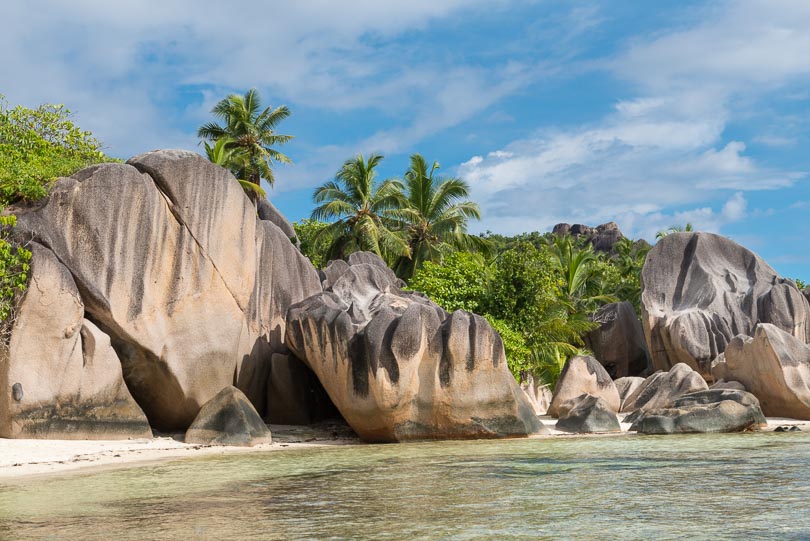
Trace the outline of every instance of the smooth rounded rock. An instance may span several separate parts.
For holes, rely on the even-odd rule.
[[[210,445],[251,446],[259,444],[272,442],[271,433],[246,396],[238,389],[232,386],[228,386],[223,389],[201,408],[199,413],[185,435],[185,443]]]
[[[615,413],[619,411],[620,401],[618,391],[613,381],[599,362],[593,356],[575,356],[566,362],[555,387],[552,400],[547,413],[550,416],[555,418],[559,416],[561,405],[565,402],[584,394],[587,394],[603,398],[609,409]]]

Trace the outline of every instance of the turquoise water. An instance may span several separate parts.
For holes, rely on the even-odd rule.
[[[190,459],[96,473],[79,474],[0,485],[0,539],[81,539],[85,540],[362,538],[377,539],[810,539],[810,433],[762,433],[757,434],[645,437],[573,438],[335,447]]]

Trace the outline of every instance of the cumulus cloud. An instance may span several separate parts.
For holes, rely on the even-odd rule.
[[[395,148],[395,140],[417,139],[470,117],[515,87],[523,67],[510,65],[489,67],[433,62],[416,43],[397,39],[401,34],[418,31],[446,18],[485,9],[498,11],[510,2],[399,0],[382,2],[306,0],[277,6],[256,0],[239,3],[238,10],[223,2],[182,0],[175,2],[107,2],[88,0],[67,3],[47,0],[32,3],[13,2],[3,8],[4,29],[0,36],[4,56],[0,87],[12,103],[66,102],[79,113],[79,121],[110,145],[112,152],[127,155],[157,146],[193,146],[197,142],[189,127],[208,117],[212,103],[227,93],[257,85],[276,100],[332,112],[378,109],[405,133],[378,133],[382,148]],[[401,121],[399,116],[417,114],[414,123]],[[185,102],[192,103],[186,109],[176,106]]]
[[[699,229],[715,231],[749,216],[745,193],[754,190],[775,190],[790,187],[806,176],[804,172],[764,166],[748,154],[745,140],[725,138],[726,127],[738,117],[752,114],[745,107],[783,87],[810,79],[810,37],[805,30],[810,22],[810,5],[804,1],[726,2],[701,9],[695,22],[649,38],[638,37],[602,66],[629,83],[638,94],[618,101],[612,113],[591,124],[558,129],[539,129],[532,135],[484,155],[472,156],[457,171],[472,184],[474,196],[481,199],[485,217],[481,228],[513,233],[532,228],[544,230],[561,221],[596,224],[615,219],[626,232],[651,238],[661,229],[689,222]],[[759,137],[754,142],[762,144],[785,144],[783,139]]]

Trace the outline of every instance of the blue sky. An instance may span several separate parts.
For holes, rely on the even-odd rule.
[[[268,105],[288,104],[294,114],[280,127],[297,138],[283,149],[296,163],[278,168],[271,198],[292,221],[310,215],[312,189],[332,177],[343,161],[357,153],[383,152],[382,176],[401,175],[413,151],[441,162],[444,173],[467,179],[484,217],[470,229],[508,234],[547,229],[562,221],[595,225],[614,219],[627,235],[652,240],[658,230],[689,221],[698,229],[726,234],[762,255],[783,275],[810,280],[810,256],[805,245],[810,233],[810,31],[810,3],[804,0],[730,1],[487,1],[465,0],[242,2],[235,8],[224,2],[13,1],[4,3],[0,90],[12,104],[66,103],[82,127],[93,131],[114,155],[125,158],[151,149],[175,147],[199,150],[195,133],[215,102],[230,93],[257,87]]]

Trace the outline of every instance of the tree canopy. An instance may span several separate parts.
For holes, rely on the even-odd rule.
[[[240,181],[245,191],[264,196],[264,192],[261,188],[261,179],[265,180],[272,186],[275,181],[273,170],[274,163],[291,163],[289,157],[279,151],[275,147],[288,143],[293,136],[276,133],[277,125],[291,114],[286,106],[262,108],[261,98],[256,88],[247,91],[244,95],[232,94],[218,102],[210,112],[223,123],[209,122],[199,128],[198,135],[206,144],[206,149],[209,159],[230,170]]]

